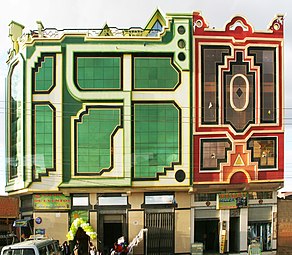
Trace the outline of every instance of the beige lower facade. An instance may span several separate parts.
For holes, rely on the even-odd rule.
[[[191,195],[186,191],[182,191],[152,193],[144,192],[129,192],[122,194],[105,194],[97,193],[83,194],[79,197],[77,193],[71,193],[72,205],[69,210],[35,210],[22,212],[24,218],[32,217],[34,220],[34,233],[44,232],[46,236],[56,239],[61,243],[68,239],[66,236],[73,218],[88,215],[88,221],[98,235],[98,240],[93,240],[93,243],[102,250],[108,252],[120,236],[125,236],[129,243],[140,234],[143,233],[138,245],[133,248],[134,254],[150,254],[157,250],[163,251],[165,250],[177,254],[190,254],[192,230],[192,220]],[[75,199],[75,198],[88,199],[88,205]]]

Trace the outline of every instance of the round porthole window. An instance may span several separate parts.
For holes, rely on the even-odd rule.
[[[185,54],[181,52],[181,53],[178,54],[178,58],[180,61],[184,61],[186,58]]]
[[[182,35],[185,33],[185,27],[183,26],[179,26],[178,29],[178,33]]]
[[[178,47],[182,49],[183,48],[185,48],[186,44],[184,40],[180,39],[178,42]]]
[[[186,176],[184,171],[182,170],[178,170],[175,174],[175,179],[179,182],[183,182],[185,180]]]

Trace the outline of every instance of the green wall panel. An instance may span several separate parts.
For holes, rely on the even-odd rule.
[[[174,67],[171,62],[172,61],[171,57],[134,57],[135,67],[135,89],[174,89],[177,84],[178,84],[179,80],[179,73]]]
[[[77,128],[77,132],[78,136],[77,139],[78,143],[77,148],[77,173],[96,173],[104,169],[110,168],[112,163],[111,161],[112,149],[112,136],[117,127],[120,125],[121,115],[119,109],[112,109],[92,108],[88,110],[88,114],[83,115],[81,122],[78,123]]]
[[[134,125],[135,135],[134,148],[135,160],[134,171],[135,178],[155,178],[158,173],[163,173],[165,167],[170,167],[175,162],[179,161],[179,110],[172,104],[151,104],[147,105],[143,104],[135,104],[134,108],[135,110],[134,117],[135,115]]]

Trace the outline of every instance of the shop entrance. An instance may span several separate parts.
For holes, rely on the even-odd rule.
[[[198,242],[203,243],[204,251],[204,253],[212,254],[219,253],[219,233],[218,229],[219,221],[218,219],[196,219],[195,222],[195,242]]]
[[[123,236],[127,237],[126,216],[125,214],[104,214],[100,215],[100,235],[101,247],[104,252],[104,254],[109,254],[110,249],[112,248],[115,242],[117,242],[117,239]]]
[[[148,230],[147,239],[147,255],[165,255],[174,254],[174,214],[173,210],[169,210],[163,211],[161,208],[159,211],[155,210],[152,211],[148,210],[145,213],[145,226]]]
[[[230,226],[229,231],[230,229],[229,236],[229,252],[234,253],[240,252],[240,218],[238,217],[231,217],[230,220]]]
[[[252,240],[254,240],[260,243],[262,252],[263,251],[267,251],[272,250],[271,239],[271,223],[269,222],[259,222],[255,223],[249,223],[248,230],[248,244],[250,244]]]

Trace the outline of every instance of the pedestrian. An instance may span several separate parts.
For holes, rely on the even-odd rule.
[[[79,255],[79,242],[80,241],[76,240],[76,243],[73,250],[74,255]]]
[[[62,247],[63,255],[70,255],[70,248],[67,242],[68,241],[64,241],[62,245]]]
[[[91,241],[90,243],[89,241],[89,249],[90,255],[96,255],[96,248]]]

